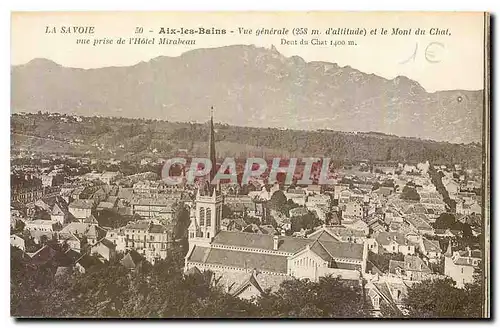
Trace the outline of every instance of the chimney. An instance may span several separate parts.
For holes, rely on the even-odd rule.
[[[273,238],[273,250],[276,250],[274,251],[278,250],[279,240],[279,236],[275,235]]]

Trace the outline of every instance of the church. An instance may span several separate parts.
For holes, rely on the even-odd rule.
[[[319,229],[307,238],[228,231],[221,231],[223,196],[217,188],[206,183],[205,188],[199,188],[190,213],[191,221],[188,231],[189,250],[185,258],[185,272],[189,274],[206,270],[212,271],[219,284],[223,285],[227,292],[242,298],[248,298],[257,295],[267,288],[277,289],[282,281],[289,279],[300,279],[307,278],[316,282],[320,277],[328,275],[338,276],[342,279],[359,281],[366,269],[367,253],[367,245],[340,241],[326,229]],[[209,155],[212,163],[216,163],[213,115],[209,124]],[[211,182],[216,174],[215,164],[209,174]]]

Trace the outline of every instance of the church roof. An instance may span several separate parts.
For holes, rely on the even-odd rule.
[[[337,258],[362,259],[363,255],[363,245],[359,244],[343,242],[332,240],[327,240],[299,238],[284,236],[279,236],[278,251],[294,254],[303,249],[308,245],[316,248],[320,256],[324,255],[326,260],[333,258]],[[230,231],[220,231],[215,237],[212,243],[226,246],[230,246],[250,248],[261,249],[273,251],[274,239],[275,236],[270,235]],[[315,247],[315,243],[319,243],[320,247]],[[243,258],[247,254],[252,254],[245,251]],[[326,257],[324,251],[329,254]]]
[[[188,261],[193,262],[216,265],[220,265],[250,269],[256,268],[260,270],[279,273],[287,273],[287,258],[283,256],[267,254],[246,252],[224,249],[195,246],[188,260]]]
[[[272,235],[250,233],[230,231],[220,231],[215,237],[212,243],[215,244],[221,244],[227,246],[236,246],[250,248],[263,249],[272,251],[274,243]],[[286,236],[280,236],[279,238],[278,251],[291,253],[295,253],[303,248],[308,244],[311,243],[311,240]]]
[[[330,261],[336,258],[345,258],[361,260],[363,257],[363,250],[364,246],[360,244],[344,242],[330,241],[322,241],[316,240],[310,245],[310,249],[325,260]]]

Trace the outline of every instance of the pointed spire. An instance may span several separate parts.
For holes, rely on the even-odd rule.
[[[215,139],[215,135],[213,121],[213,105],[211,108],[210,124],[209,141],[209,159],[211,160],[212,166],[210,172],[210,184],[214,178],[216,174],[216,160]]]

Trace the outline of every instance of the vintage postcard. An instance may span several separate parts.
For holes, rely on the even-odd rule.
[[[11,18],[11,214],[10,218],[11,316],[18,318],[402,318],[490,318],[490,227],[489,14],[478,12],[13,12]]]

